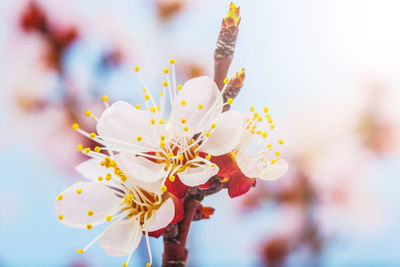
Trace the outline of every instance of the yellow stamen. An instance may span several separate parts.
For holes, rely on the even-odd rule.
[[[77,194],[81,194],[82,193],[82,189],[77,189],[76,192]]]
[[[58,215],[58,218],[60,221],[63,220],[63,215],[59,214],[61,215]]]
[[[147,93],[145,96],[144,94],[144,97],[146,101],[150,99],[150,97]]]
[[[88,147],[84,149],[84,152],[88,154],[89,153],[91,152],[91,149]]]
[[[163,72],[166,74],[168,74],[169,73],[169,69],[168,68],[164,68]]]
[[[103,181],[103,177],[101,176],[99,176],[98,179],[98,181]]]
[[[77,146],[77,149],[80,153],[82,151],[84,147],[82,146],[84,145],[80,144]]]
[[[88,212],[88,216],[93,216],[94,212],[90,210]]]
[[[211,159],[211,155],[208,154],[206,157],[206,160],[210,160]]]
[[[189,128],[188,130],[188,127],[184,127],[183,130],[184,132],[188,132]]]
[[[137,104],[136,107],[136,109],[140,110],[141,109],[141,105],[139,104]]]
[[[62,197],[64,196],[60,195],[56,198],[60,201],[64,198]]]
[[[182,106],[185,106],[186,105],[186,101],[184,100],[182,100],[181,103]]]
[[[141,136],[137,136],[137,141],[140,142],[142,141],[142,137]]]
[[[85,114],[88,118],[92,113],[90,110],[86,110]]]
[[[183,86],[182,85],[178,85],[177,88],[178,92],[179,91],[181,90]]]
[[[91,134],[90,132],[90,138],[92,138],[92,139],[96,137],[96,134],[92,132]]]
[[[107,95],[103,95],[102,98],[102,99],[104,102],[108,102],[109,99]]]
[[[228,79],[230,78],[225,78],[223,82],[225,83],[223,84],[228,84],[230,80]]]
[[[233,104],[233,98],[228,98],[227,103],[229,104]]]
[[[276,156],[280,156],[280,152],[278,151],[276,151],[275,154]]]
[[[91,224],[87,224],[86,227],[88,230],[92,229],[93,226]]]
[[[171,64],[174,64],[175,63],[175,59],[172,58],[170,61]]]
[[[210,137],[211,135],[211,133],[210,132],[206,132],[205,135],[206,137]]]
[[[184,118],[182,118],[181,121],[182,124],[186,123],[186,119]]]
[[[164,81],[163,84],[164,87],[167,87],[168,86],[168,82],[166,81]]]
[[[203,110],[202,109],[204,106],[205,105],[199,104],[198,107],[199,110]]]
[[[109,223],[112,219],[112,216],[107,216],[106,219]]]
[[[73,130],[78,130],[79,128],[79,124],[75,123],[72,125]]]
[[[269,110],[269,108],[268,107],[264,107],[263,111],[265,112],[263,113],[267,113]]]
[[[175,176],[174,175],[170,175],[172,176],[169,176],[169,180],[172,182],[176,181],[175,180]]]
[[[138,67],[140,66],[135,66],[134,70],[136,71],[134,72],[138,72],[140,68]]]
[[[164,192],[167,191],[167,187],[164,185],[162,186],[161,186],[160,190]]]
[[[82,249],[77,249],[77,252],[81,254],[84,254],[84,250]]]
[[[284,144],[284,140],[283,139],[279,139],[278,142],[280,145]]]

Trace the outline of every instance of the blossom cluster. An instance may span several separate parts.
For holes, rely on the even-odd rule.
[[[93,244],[99,240],[104,251],[113,256],[127,256],[123,266],[128,264],[133,254],[144,234],[148,246],[150,258],[148,266],[152,264],[149,236],[159,237],[168,225],[179,221],[184,217],[182,201],[190,187],[206,188],[210,186],[210,179],[214,177],[225,184],[231,197],[235,197],[246,193],[255,183],[256,178],[263,180],[274,180],[284,175],[288,168],[287,162],[280,158],[279,146],[283,145],[284,140],[271,138],[275,126],[266,106],[259,114],[250,106],[250,112],[246,114],[233,110],[223,112],[225,106],[233,103],[233,99],[229,98],[224,101],[224,94],[228,88],[229,79],[225,79],[222,91],[211,78],[204,76],[188,80],[183,86],[176,83],[174,61],[172,58],[170,68],[164,68],[165,80],[158,94],[159,103],[156,102],[156,94],[149,89],[141,75],[137,66],[135,70],[143,84],[145,107],[130,104],[123,101],[117,101],[111,104],[107,96],[103,96],[105,111],[98,117],[88,110],[85,115],[96,121],[97,132],[88,132],[80,128],[77,123],[72,126],[74,130],[96,142],[97,146],[93,148],[78,145],[78,150],[90,158],[77,166],[77,171],[89,181],[77,183],[59,194],[55,200],[55,210],[60,221],[68,226],[89,229],[104,223],[110,223],[106,229],[84,248],[76,250],[82,254]]]

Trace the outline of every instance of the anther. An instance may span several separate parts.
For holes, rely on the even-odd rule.
[[[88,230],[92,229],[93,226],[91,224],[87,224],[86,227]]]
[[[266,113],[270,110],[269,109],[268,107],[264,107],[263,112]]]
[[[81,254],[84,254],[84,250],[82,249],[77,249],[77,252]]]
[[[262,132],[261,136],[264,138],[266,138],[267,137],[267,133],[266,132]]]
[[[59,214],[61,215],[58,215],[58,218],[61,222],[63,219],[63,215]]]
[[[88,212],[88,216],[93,216],[94,212],[90,210]]]
[[[203,110],[202,109],[204,106],[205,105],[199,104],[198,107],[199,110]]]
[[[81,194],[82,193],[82,189],[77,189],[76,192],[77,194]]]
[[[134,68],[135,72],[138,72],[140,68],[138,67],[140,66],[135,66]]]
[[[160,140],[163,141],[165,141],[165,136],[160,136]]]
[[[215,129],[216,128],[216,124],[214,123],[212,123],[211,126],[212,129]]]
[[[127,267],[127,262],[123,262],[122,267]]]
[[[186,106],[186,101],[184,100],[182,100],[181,103],[182,106]]]
[[[281,146],[284,142],[284,140],[283,139],[279,139],[278,142]]]
[[[228,84],[230,80],[228,79],[230,78],[225,78],[224,80],[224,84]]]
[[[174,157],[174,154],[171,152],[170,152],[166,155],[170,158]]]
[[[229,104],[233,104],[233,98],[228,98],[227,103]]]
[[[147,93],[145,96],[144,94],[144,97],[146,101],[150,99],[150,97]]]
[[[167,81],[163,81],[163,83],[162,83],[164,87],[167,87],[168,86],[168,82]]]
[[[77,146],[77,149],[80,153],[82,151],[84,147],[82,146],[84,145],[80,144]]]
[[[182,161],[184,158],[184,156],[182,154],[178,156],[178,160]]]
[[[164,192],[167,191],[167,187],[164,185],[162,186],[161,186],[160,190]]]
[[[275,154],[276,156],[280,156],[280,152],[278,151],[276,151]]]
[[[90,138],[92,138],[92,139],[96,137],[96,134],[92,132],[91,134],[90,132]]]
[[[78,130],[79,128],[79,124],[75,123],[72,125],[73,130]]]
[[[98,181],[101,181],[99,182],[103,181],[103,177],[101,176],[100,176],[98,177]]]
[[[173,59],[170,59],[170,64],[174,64],[175,63],[175,59],[171,58]]]
[[[172,176],[169,176],[169,180],[172,182],[176,181],[175,180],[175,176],[174,175],[170,175]]]
[[[107,173],[105,179],[108,181],[110,181],[112,177],[111,174],[108,173],[108,175]]]
[[[141,136],[137,136],[137,141],[140,142],[142,141],[142,137]]]
[[[64,196],[60,195],[56,198],[60,201],[64,198],[62,197]]]
[[[181,90],[183,86],[182,85],[178,85],[177,88],[178,92],[179,91]]]
[[[254,112],[254,107],[252,106],[250,106],[250,112]]]
[[[210,137],[211,135],[211,133],[210,132],[206,132],[205,135],[206,137]]]
[[[206,157],[206,160],[210,160],[211,159],[211,155],[208,154]]]
[[[108,102],[109,99],[107,95],[103,95],[102,98],[102,99],[104,102]]]
[[[184,132],[188,132],[189,128],[188,130],[188,127],[184,127],[183,130]]]
[[[186,123],[186,119],[184,118],[182,118],[181,121],[182,124]]]
[[[97,146],[94,148],[95,152],[100,152],[100,150],[101,150],[99,146]]]
[[[270,128],[272,131],[275,127],[275,125],[273,124],[272,125],[271,123]]]
[[[168,74],[169,73],[169,69],[168,68],[164,68],[163,72],[166,74]]]
[[[140,110],[141,106],[142,105],[138,104],[136,105],[136,109]]]
[[[106,216],[106,220],[109,222],[112,220],[112,216]]]
[[[92,113],[90,110],[86,110],[85,114],[88,118]]]
[[[88,147],[84,149],[84,152],[88,154],[89,153],[91,152],[91,149]]]
[[[162,118],[159,122],[160,125],[164,124],[164,120]]]
[[[150,110],[152,113],[156,113],[156,108],[155,107],[151,107]]]

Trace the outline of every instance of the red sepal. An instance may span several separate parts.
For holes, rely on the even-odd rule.
[[[213,156],[210,161],[214,163],[219,167],[219,171],[217,175],[221,177],[228,177],[232,176],[235,172],[239,171],[239,169],[235,161],[232,156],[233,156],[232,153],[228,153],[220,156]]]
[[[175,174],[175,178],[174,182],[172,182],[169,180],[169,176],[166,180],[165,185],[167,188],[168,192],[169,192],[178,198],[183,198],[185,195],[189,187],[182,183],[177,174]]]
[[[230,177],[228,184],[228,193],[231,198],[237,197],[244,194],[248,192],[253,185],[255,185],[256,179],[254,178],[249,178],[242,173],[242,172],[238,171]]]
[[[205,190],[203,189],[208,189],[210,188],[212,184],[211,181],[211,177],[206,183],[198,186],[198,188],[202,189]]]

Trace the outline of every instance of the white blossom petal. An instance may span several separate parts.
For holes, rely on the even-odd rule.
[[[109,228],[104,234],[100,241],[100,245],[107,254],[118,257],[130,255],[138,246],[141,240],[142,236],[142,229],[138,221],[134,220],[123,220],[118,222]]]
[[[217,166],[210,163],[211,165],[207,167],[206,168],[207,164],[203,165],[200,167],[189,167],[187,168],[183,171],[178,173],[178,175],[180,179],[185,185],[190,186],[196,186],[201,185],[207,182],[210,178],[214,176],[218,173],[219,169]]]
[[[121,209],[120,206],[124,200],[115,194],[116,192],[105,185],[95,182],[81,182],[73,185],[61,193],[55,200],[55,210],[57,215],[62,215],[62,219],[61,222],[72,227],[82,228],[88,225],[95,226],[105,222],[107,216],[112,216]],[[89,216],[90,211],[94,213]]]
[[[279,159],[278,161],[266,168],[261,169],[260,172],[259,178],[263,180],[274,180],[278,179],[284,175],[287,171],[289,166],[288,165],[287,161],[286,161],[283,159]]]
[[[150,218],[143,224],[143,230],[149,232],[155,231],[161,229],[165,227],[173,220],[175,213],[175,206],[173,200],[170,198],[164,202],[158,210],[154,212]]]
[[[259,174],[259,169],[255,161],[251,157],[244,153],[240,152],[239,151],[236,155],[235,159],[238,166],[244,175],[250,178],[257,178],[257,177]]]
[[[96,158],[92,158],[83,162],[76,166],[76,170],[85,178],[92,181],[98,181],[98,177],[101,176],[104,178],[107,174],[111,174],[111,178],[119,180],[118,176],[115,175],[114,172],[109,170],[105,167],[100,165],[101,159]],[[108,181],[107,180],[103,179],[102,183],[103,182],[107,183],[107,185],[114,185],[115,187],[115,183],[112,180]]]
[[[216,156],[222,155],[230,152],[237,147],[243,135],[245,128],[245,118],[243,114],[239,112],[235,111],[230,111],[222,113],[215,121],[216,126],[212,133],[210,137],[204,141],[200,148],[200,150],[210,154]]]
[[[97,124],[97,131],[100,136],[112,138],[138,146],[142,149],[137,149],[135,150],[140,152],[151,151],[155,151],[155,146],[159,145],[160,136],[165,136],[165,128],[158,124],[158,120],[156,115],[147,111],[139,110],[127,103],[122,101],[116,102],[104,111]],[[104,142],[114,150],[123,149],[135,149],[131,146],[105,138]],[[152,119],[156,120],[154,124],[150,123]]]
[[[213,80],[205,76],[189,79],[178,94],[172,105],[170,121],[172,131],[174,134],[183,133],[182,128],[187,127],[189,128],[188,135],[192,135],[201,131],[202,129],[209,128],[211,123],[215,120],[215,117],[222,113],[222,109],[223,99],[217,86]],[[185,119],[187,121],[182,125],[181,119]],[[201,109],[199,109],[199,105],[203,105]]]

